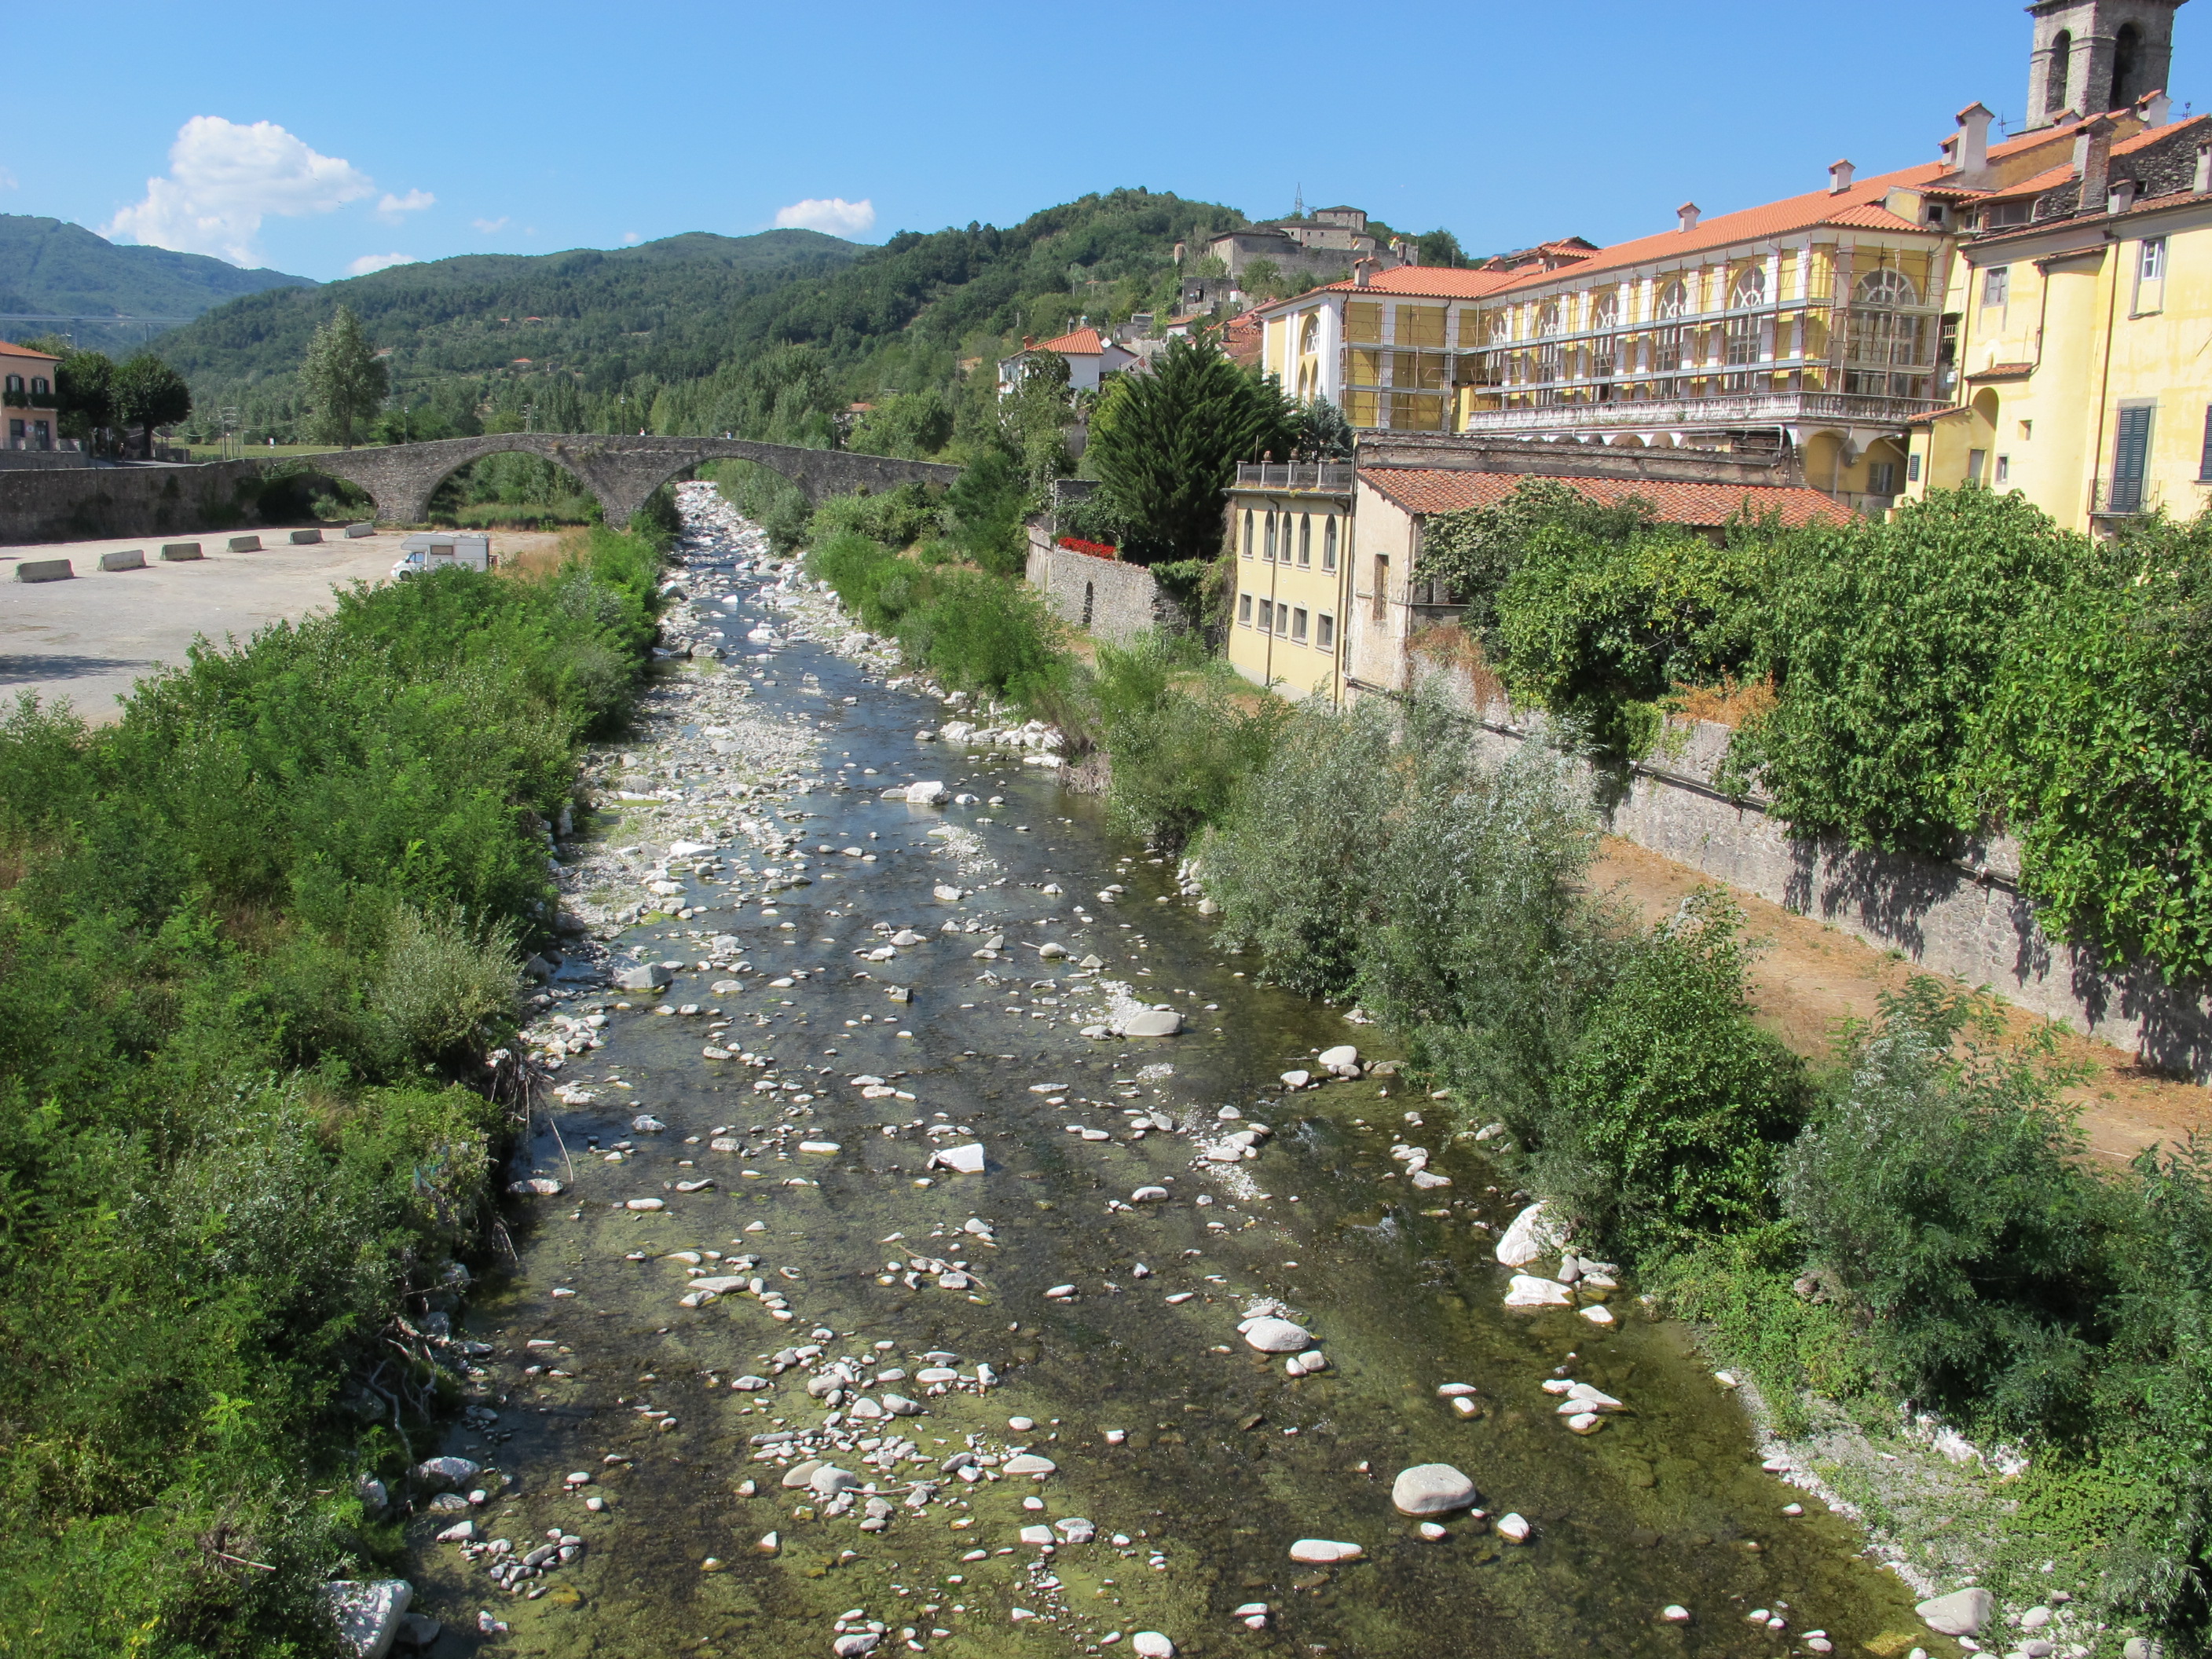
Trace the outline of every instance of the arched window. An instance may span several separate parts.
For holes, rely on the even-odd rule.
[[[1310,313],[1304,319],[1301,333],[1300,348],[1301,355],[1310,355],[1316,352],[1318,347],[1318,316]]]
[[[1263,559],[1272,562],[1276,558],[1277,536],[1277,526],[1276,514],[1271,511],[1266,514],[1264,531],[1264,546]]]
[[[1729,298],[1729,308],[1735,309],[1762,305],[1765,302],[1765,276],[1764,268],[1755,266],[1742,272],[1736,280]]]
[[[1501,312],[1491,317],[1488,331],[1488,339],[1492,345],[1501,345],[1510,342],[1511,335],[1510,313]]]
[[[1686,308],[1687,295],[1684,283],[1678,280],[1669,283],[1660,292],[1656,308],[1656,318],[1662,325],[1656,331],[1653,345],[1653,369],[1662,374],[1674,374],[1685,368],[1685,331],[1677,322]]]
[[[1297,563],[1302,568],[1310,567],[1311,561],[1311,519],[1310,514],[1301,514],[1298,521]]]
[[[1540,333],[1546,337],[1554,337],[1562,332],[1562,309],[1559,301],[1553,301],[1544,304],[1540,315]]]
[[[1251,558],[1255,552],[1255,514],[1251,509],[1247,509],[1244,514],[1243,544],[1243,557]]]
[[[2047,68],[2045,88],[2045,108],[2048,114],[2053,116],[2066,108],[2072,46],[2072,37],[2069,31],[2061,30],[2053,39]]]
[[[1856,284],[1855,298],[1858,305],[1888,308],[1914,306],[1919,301],[1912,283],[1900,272],[1891,269],[1882,269],[1866,274]]]
[[[1619,300],[1616,294],[1607,293],[1599,297],[1595,309],[1593,327],[1598,330],[1609,330],[1619,325]]]
[[[2122,110],[2148,89],[2136,84],[2141,78],[2142,46],[2140,31],[2133,22],[2122,25],[2114,36],[2111,107]]]
[[[1325,519],[1323,537],[1322,568],[1334,573],[1337,567],[1337,517],[1332,514]]]
[[[1926,385],[1924,375],[1905,372],[1922,367],[1926,319],[1904,311],[1918,303],[1918,295],[1911,280],[1892,268],[1870,271],[1856,282],[1848,328],[1845,392],[1901,398],[1923,397]]]

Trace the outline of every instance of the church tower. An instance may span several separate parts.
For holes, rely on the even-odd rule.
[[[2148,93],[2168,89],[2174,13],[2185,0],[2036,0],[2027,7],[2034,21],[2026,131],[2050,127],[2068,110],[2081,118],[2128,106]]]

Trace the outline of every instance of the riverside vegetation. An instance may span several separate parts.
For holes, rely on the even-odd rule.
[[[403,1468],[453,1385],[408,1352],[407,1322],[447,1306],[490,1223],[489,1179],[514,1126],[511,1105],[490,1097],[485,1055],[512,1030],[520,950],[552,923],[544,829],[572,793],[578,744],[624,720],[653,640],[659,556],[649,538],[586,532],[556,572],[528,579],[456,570],[343,595],[329,615],[267,629],[240,649],[197,648],[188,665],[143,684],[115,726],[95,730],[26,699],[0,726],[0,1650],[60,1656],[323,1654],[331,1640],[317,1588],[329,1577],[371,1575],[401,1540],[356,1495],[356,1477]]]
[[[1553,1200],[1590,1246],[1634,1264],[1650,1288],[1707,1327],[1719,1355],[1753,1376],[1785,1433],[1832,1419],[1894,1429],[1914,1410],[2024,1448],[2026,1469],[1973,1554],[2000,1594],[2075,1584],[2112,1626],[2203,1642],[2212,1499],[2212,1148],[2154,1147],[2115,1178],[2092,1170],[2060,1092],[2073,1079],[2044,1051],[1997,1047],[1993,1005],[1918,980],[1809,1064],[1751,1022],[1742,918],[1711,891],[1661,927],[1644,929],[1586,881],[1598,831],[1586,788],[1554,752],[1486,764],[1455,714],[1425,701],[1333,710],[1260,698],[1187,642],[1148,639],[1077,662],[1053,619],[1019,586],[964,568],[919,498],[904,520],[848,504],[818,516],[809,568],[941,678],[1043,713],[1110,757],[1109,803],[1126,826],[1194,854],[1224,936],[1290,988],[1367,1008],[1523,1185]],[[1796,533],[1741,525],[1718,546],[1540,483],[1431,538],[1493,672],[1586,750],[1618,754],[1652,742],[1668,700],[1693,687],[1759,686],[1736,756],[1795,824],[1886,847],[1940,848],[1996,814],[2020,825],[2052,925],[2193,978],[2208,869],[2197,855],[2206,692],[2199,663],[2211,523],[2151,522],[2103,549],[2074,543],[2018,501],[1972,489],[1902,511],[1895,523]]]

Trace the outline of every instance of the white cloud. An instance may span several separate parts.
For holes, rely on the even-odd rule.
[[[283,127],[266,121],[244,125],[214,116],[197,116],[185,122],[171,149],[169,174],[149,179],[145,199],[118,212],[101,233],[180,251],[211,254],[245,266],[257,262],[254,240],[264,218],[327,212],[374,192],[372,179],[344,160],[320,155]]]
[[[0,167],[0,190],[13,190],[20,187],[18,179],[12,171],[3,167]]]
[[[417,262],[416,256],[398,252],[363,255],[351,262],[347,268],[349,275],[359,276],[400,265]]]
[[[623,246],[636,246],[643,240],[641,234],[635,230],[624,233],[622,241]]]
[[[824,199],[806,199],[777,210],[774,223],[780,228],[805,228],[836,235],[857,235],[872,229],[876,217],[871,199],[851,202],[835,198]]]
[[[478,218],[471,221],[473,228],[481,234],[487,235],[495,234],[507,228],[511,222],[511,218],[505,216],[495,218]]]
[[[422,210],[434,204],[437,198],[430,192],[417,189],[411,190],[404,196],[397,196],[388,192],[383,196],[377,207],[378,215],[392,222],[397,222],[406,214]]]

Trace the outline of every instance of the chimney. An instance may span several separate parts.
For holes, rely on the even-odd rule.
[[[2100,213],[2106,208],[2112,122],[2108,118],[2100,116],[2081,123],[2075,140],[2073,169],[2081,182],[2077,214]]]
[[[1686,203],[1678,207],[1678,230],[1686,233],[1694,230],[1698,226],[1700,210],[1695,203]]]
[[[2195,153],[2194,170],[2191,187],[2192,192],[2199,195],[2212,193],[2212,138],[2200,143]]]
[[[2147,128],[2161,127],[2167,124],[2170,118],[2172,100],[2164,89],[2159,89],[2145,94],[2136,102],[2135,110]]]
[[[1353,268],[1355,286],[1365,289],[1370,284],[1370,276],[1376,262],[1370,258],[1363,258],[1354,262]]]
[[[1855,173],[1855,164],[1845,159],[1832,162],[1828,168],[1830,181],[1830,194],[1843,194],[1850,190]]]
[[[2132,179],[2124,179],[2112,182],[2107,204],[2107,212],[2115,215],[2126,213],[2133,207],[2138,188],[2137,181]]]
[[[1960,131],[1952,160],[1954,166],[1970,179],[1984,172],[1987,167],[1988,136],[1994,115],[1986,106],[1978,101],[1958,112],[1956,119]]]

